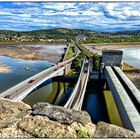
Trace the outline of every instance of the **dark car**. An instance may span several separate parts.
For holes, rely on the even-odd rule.
[[[11,95],[7,95],[3,98],[9,98],[10,96]]]
[[[27,83],[32,83],[36,80],[31,80]]]

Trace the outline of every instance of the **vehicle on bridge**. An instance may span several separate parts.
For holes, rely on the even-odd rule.
[[[28,82],[28,83],[32,83],[36,80],[34,80],[33,79]]]

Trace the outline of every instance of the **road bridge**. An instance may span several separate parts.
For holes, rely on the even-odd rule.
[[[18,101],[20,101],[26,96],[33,90],[42,83],[47,80],[53,77],[65,74],[67,74],[68,70],[69,70],[73,60],[76,58],[74,57],[70,59],[65,61],[61,62],[58,64],[52,67],[37,74],[29,78],[18,84],[7,90],[2,93],[0,93],[0,97],[2,97]]]

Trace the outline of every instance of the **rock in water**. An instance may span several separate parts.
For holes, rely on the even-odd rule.
[[[22,117],[23,119],[23,116],[27,115],[27,111],[31,109],[29,105],[25,104],[22,102],[18,102],[12,101],[8,99],[0,98],[0,128],[9,127],[7,126],[21,119]]]
[[[91,119],[87,112],[83,111],[78,111],[71,109],[66,108],[58,106],[56,106],[43,102],[39,102],[41,103],[38,103],[33,106],[33,110],[32,114],[35,115],[43,115],[48,117],[53,120],[55,120],[61,123],[68,124],[70,124],[75,121],[76,122],[85,124],[87,123],[91,123]]]
[[[140,135],[135,133],[132,131],[122,128],[112,124],[110,124],[103,122],[99,122],[96,127],[95,133],[94,136],[96,138],[135,138],[139,137],[140,139]]]

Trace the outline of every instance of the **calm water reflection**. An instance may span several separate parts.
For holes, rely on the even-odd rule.
[[[57,81],[52,78],[53,79],[50,79],[46,81],[39,86],[27,96],[23,99],[23,103],[24,102],[30,105],[31,106],[38,102],[47,102],[51,104],[55,104],[63,106],[66,102],[70,95],[73,90],[73,85],[69,83],[61,82],[57,80]]]
[[[0,62],[4,63],[5,64],[9,67],[10,71],[9,73],[0,73],[0,92],[2,92],[11,87],[28,78],[52,66],[52,63],[47,61],[43,61],[29,60],[16,59],[8,57],[2,56],[0,56]],[[29,69],[26,69],[27,68]]]
[[[126,48],[121,50],[125,51],[124,52],[123,59],[125,63],[129,64],[138,68],[140,68],[140,48]]]

